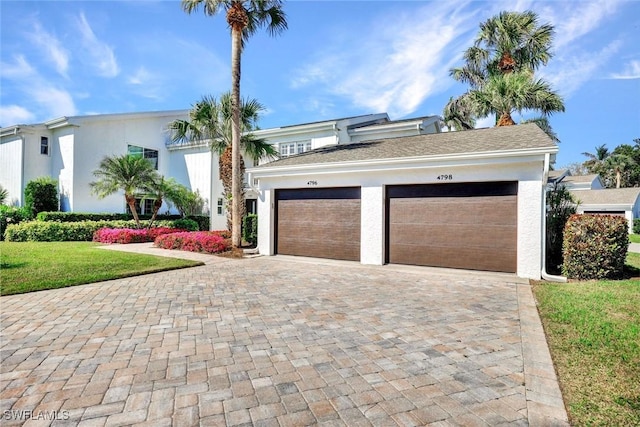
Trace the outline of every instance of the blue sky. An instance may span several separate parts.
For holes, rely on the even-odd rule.
[[[636,1],[294,1],[284,2],[290,29],[274,39],[264,31],[253,36],[243,54],[241,96],[255,98],[267,107],[259,126],[265,128],[386,111],[394,119],[440,114],[449,97],[463,93],[467,87],[449,78],[448,69],[461,64],[461,53],[471,45],[480,23],[503,10],[534,10],[543,22],[555,25],[554,58],[538,75],[548,80],[565,100],[566,112],[551,116],[551,124],[561,140],[556,168],[585,160],[581,153],[604,143],[611,149],[620,144],[633,144],[633,138],[640,138],[640,2]],[[187,109],[204,94],[219,95],[230,88],[230,39],[224,16],[206,17],[202,11],[188,16],[177,1],[0,1],[0,126],[47,121],[59,116]],[[480,127],[493,125],[491,117],[478,123]]]

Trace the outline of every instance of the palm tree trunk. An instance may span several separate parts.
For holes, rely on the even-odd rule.
[[[236,0],[228,11],[227,18],[232,30],[232,45],[231,52],[232,74],[232,213],[232,245],[235,249],[241,246],[241,213],[242,197],[241,192],[242,178],[240,175],[240,90],[241,68],[242,31],[249,21],[241,1]]]
[[[617,169],[616,172],[616,187],[618,190],[621,186],[621,170]]]
[[[496,125],[496,126],[500,127],[501,126],[508,126],[515,125],[515,123],[511,116],[509,112],[505,112],[503,113],[502,113]]]
[[[160,197],[154,200],[154,202],[152,216],[149,223],[147,228],[150,229],[157,216],[158,213],[162,205],[163,201],[164,200]]]
[[[140,228],[140,221],[135,207],[135,203],[136,201],[134,196],[132,195],[125,194],[125,198],[127,205],[128,205],[131,212],[136,223],[137,228]]]

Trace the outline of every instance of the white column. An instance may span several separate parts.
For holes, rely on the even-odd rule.
[[[260,190],[257,200],[258,222],[258,241],[257,246],[260,254],[265,255],[274,255],[274,243],[275,235],[274,218],[275,214],[274,207],[274,190]]]
[[[382,185],[378,186],[361,187],[361,264],[380,265],[384,264],[384,239],[385,231],[384,216],[385,208],[384,189]]]

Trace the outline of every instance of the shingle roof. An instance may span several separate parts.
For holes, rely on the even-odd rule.
[[[640,194],[640,188],[636,187],[632,188],[608,189],[582,190],[576,190],[571,192],[581,205],[604,205],[608,204],[615,205],[634,205]]]
[[[569,175],[565,176],[565,177],[562,182],[583,183],[590,183],[594,181],[598,176],[597,174],[592,174],[588,175],[575,175],[577,176]]]
[[[283,167],[298,165],[342,162],[387,159],[437,156],[448,155],[523,150],[546,148],[553,150],[558,148],[549,137],[535,124],[521,124],[523,125],[431,134],[393,138],[355,143],[328,146],[297,155],[280,159],[257,167],[259,168]]]

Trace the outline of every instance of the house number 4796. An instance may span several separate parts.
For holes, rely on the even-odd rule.
[[[453,175],[451,174],[442,174],[436,177],[438,178],[435,179],[443,181],[453,180]]]
[[[318,182],[314,180],[311,180],[307,182],[307,185],[310,186],[317,186],[318,184]]]

